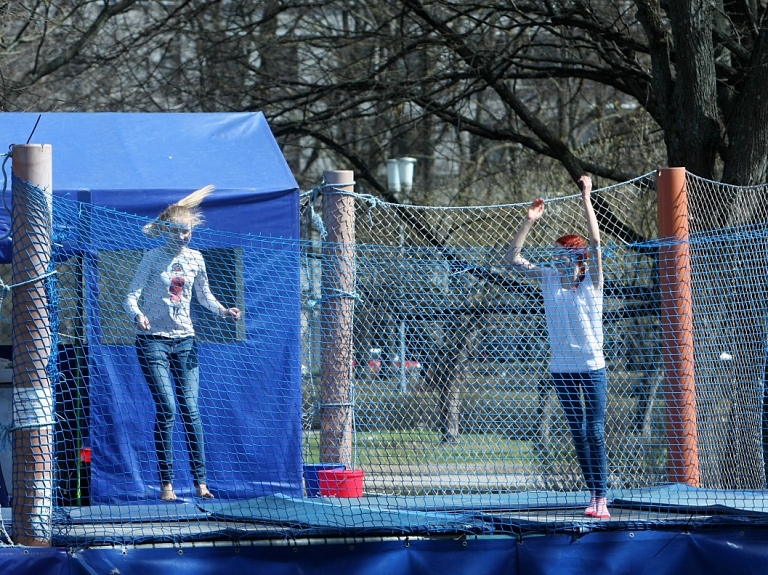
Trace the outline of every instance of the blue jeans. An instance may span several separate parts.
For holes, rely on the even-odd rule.
[[[174,477],[172,440],[178,401],[195,485],[207,483],[206,474],[203,431],[198,405],[199,381],[199,371],[196,341],[194,337],[180,338],[170,338],[148,335],[138,335],[136,341],[137,355],[144,375],[155,403],[156,415],[154,431],[154,441],[158,460],[161,483],[171,483]]]
[[[577,457],[588,488],[596,497],[605,497],[607,490],[607,457],[605,444],[604,431],[607,396],[607,380],[605,368],[589,372],[563,373],[551,373],[553,382],[560,401],[572,436]]]

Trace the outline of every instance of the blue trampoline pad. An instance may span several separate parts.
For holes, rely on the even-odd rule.
[[[171,521],[201,520],[210,518],[210,514],[203,510],[193,502],[180,499],[174,502],[155,504],[133,505],[103,505],[79,507],[64,507],[56,508],[53,518],[55,524],[96,524]]]
[[[743,513],[768,515],[768,490],[729,490],[698,488],[682,484],[673,484],[665,486],[650,488],[612,491],[613,507],[619,507],[690,514],[745,514]]]
[[[222,520],[249,521],[264,523],[276,523],[306,528],[331,528],[343,530],[376,530],[404,532],[420,532],[457,531],[482,532],[488,528],[485,524],[466,514],[439,513],[405,509],[382,508],[383,498],[377,498],[376,505],[368,505],[370,498],[345,499],[341,498],[294,498],[278,494],[270,496],[234,502],[204,502],[199,505],[214,518]]]
[[[383,496],[371,498],[364,498],[370,506],[391,509],[400,509],[424,511],[455,512],[473,513],[480,512],[498,512],[507,511],[514,512],[553,509],[567,509],[585,507],[589,502],[590,496],[588,492],[573,492],[529,491],[504,494],[475,494],[420,496]]]

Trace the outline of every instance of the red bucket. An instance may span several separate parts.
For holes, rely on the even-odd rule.
[[[330,497],[348,498],[363,497],[363,482],[364,472],[360,470],[330,469],[318,470],[319,487],[321,496]]]

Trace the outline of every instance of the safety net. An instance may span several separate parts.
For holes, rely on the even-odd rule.
[[[609,519],[583,515],[591,496],[550,371],[550,343],[540,281],[509,264],[505,255],[529,205],[454,208],[399,205],[326,184],[301,196],[301,240],[195,228],[190,246],[203,258],[212,295],[223,308],[238,307],[240,320],[218,315],[196,300],[191,303],[200,380],[197,396],[203,448],[192,439],[196,415],[172,372],[174,501],[163,501],[158,442],[159,407],[138,358],[135,320],[125,303],[133,275],[146,253],[164,245],[142,234],[145,218],[57,196],[53,202],[50,243],[45,237],[45,194],[14,179],[14,195],[24,188],[40,213],[44,228],[28,235],[4,270],[3,328],[14,333],[13,414],[3,422],[12,459],[2,467],[13,512],[4,514],[3,529],[24,529],[67,545],[122,544],[341,535],[431,535],[504,532],[525,533],[654,527],[687,522],[765,522],[764,413],[767,188],[735,188],[687,175],[687,226],[672,237],[659,237],[656,172],[591,193],[601,233],[606,404],[604,427]],[[566,233],[587,234],[581,196],[564,190],[546,197],[544,214],[529,233],[522,254],[545,270],[558,267],[555,239]],[[201,449],[212,500],[198,496]]]

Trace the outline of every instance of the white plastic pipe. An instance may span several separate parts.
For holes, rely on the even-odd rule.
[[[399,160],[395,159],[387,159],[387,170],[388,190],[394,192],[398,192],[401,190],[401,186],[399,164]]]
[[[397,160],[399,179],[399,184],[405,190],[410,190],[413,185],[415,164],[417,160],[411,157],[404,157]]]

